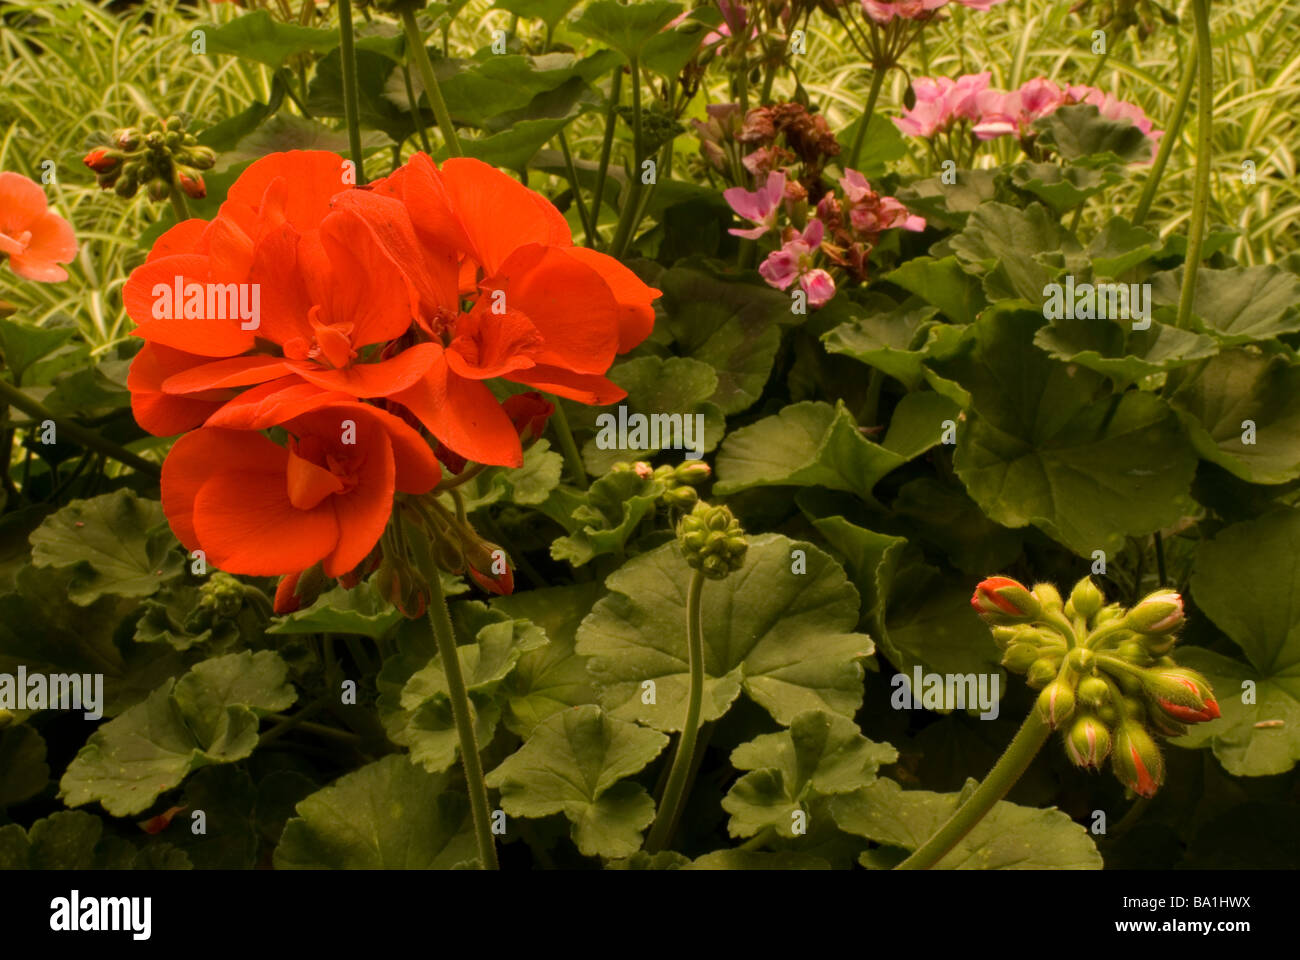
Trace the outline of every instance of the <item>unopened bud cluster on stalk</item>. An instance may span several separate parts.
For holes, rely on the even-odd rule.
[[[748,545],[745,535],[738,521],[726,506],[714,506],[699,500],[694,506],[691,512],[682,518],[677,527],[677,537],[689,566],[702,572],[711,579],[722,579],[742,566]]]
[[[699,494],[695,488],[709,479],[711,475],[711,468],[702,460],[687,460],[676,466],[662,465],[657,468],[645,461],[617,462],[610,468],[612,473],[632,472],[644,480],[653,478],[659,491],[658,498],[666,504],[684,510],[691,510],[699,500]]]
[[[196,137],[187,131],[188,117],[182,114],[161,118],[154,116],[145,116],[139,128],[129,127],[115,130],[106,142],[92,148],[82,160],[95,173],[98,185],[103,189],[113,189],[122,198],[132,198],[143,186],[153,201],[164,201],[177,189],[192,198],[200,199],[207,195],[201,172],[215,165],[216,153],[209,147],[200,145]]]
[[[1052,584],[1040,583],[1030,589],[1012,578],[997,576],[981,581],[971,599],[972,608],[986,621],[1003,655],[1002,664],[1013,672],[1024,674],[1030,686],[1041,690],[1036,709],[1050,728],[1060,731],[1067,756],[1078,766],[1096,771],[1108,756],[1116,777],[1138,795],[1152,797],[1164,781],[1165,765],[1153,736],[1174,737],[1187,733],[1187,725],[1218,719],[1220,710],[1207,680],[1194,670],[1178,666],[1170,655],[1184,621],[1183,598],[1170,589],[1153,592],[1127,610],[1118,604],[1106,604],[1104,594],[1089,577],[1077,582],[1066,601]]]

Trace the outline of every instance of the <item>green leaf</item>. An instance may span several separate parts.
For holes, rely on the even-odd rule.
[[[962,409],[955,402],[942,394],[931,391],[915,391],[904,396],[894,409],[882,446],[907,460],[911,460],[941,443],[948,424],[954,427]]]
[[[597,435],[583,444],[582,455],[588,473],[603,475],[618,461],[649,460],[671,445],[683,451],[684,458],[714,450],[725,432],[725,419],[717,406],[708,400],[717,392],[718,377],[712,366],[692,358],[644,356],[617,364],[609,371],[608,378],[627,391],[627,399],[619,406],[627,406],[629,415],[640,414],[645,417],[644,445],[634,443],[638,438],[630,425],[625,448],[619,445],[617,408],[602,412],[615,419],[615,423],[599,429]],[[691,430],[691,451],[687,452],[686,429]],[[696,429],[696,423],[704,425],[703,436]],[[703,416],[703,421],[694,420],[696,414]]]
[[[858,621],[858,594],[836,562],[811,544],[772,534],[751,537],[743,568],[723,580],[707,582],[703,588],[705,665],[703,722],[719,719],[743,690],[784,726],[805,710],[826,709],[851,717],[862,701],[863,660],[875,649],[869,636],[851,632]],[[686,599],[692,573],[675,542],[629,560],[605,581],[611,593],[597,603],[578,631],[576,650],[591,658],[587,667],[599,686],[601,705],[615,717],[631,719],[663,731],[680,730],[685,717],[689,684],[686,641]],[[653,681],[653,702],[643,702],[646,681]]]
[[[1059,216],[1075,208],[1124,178],[1123,170],[1117,165],[1109,165],[1100,169],[1077,166],[1062,167],[1052,163],[1021,162],[1010,169],[1010,179],[1015,186],[1035,196]]]
[[[461,790],[449,790],[451,775],[426,773],[400,755],[389,755],[340,778],[335,784],[314,793],[296,805],[298,816],[288,821],[273,855],[276,869],[448,869],[478,858],[470,822],[469,803]]]
[[[248,774],[237,766],[223,765],[200,769],[186,782],[183,803],[186,808],[161,835],[184,851],[197,869],[249,870],[256,865],[259,843],[256,814],[257,792]],[[203,811],[207,833],[193,834],[191,815],[196,811]]]
[[[605,475],[594,482],[584,496],[574,497],[570,487],[558,487],[541,509],[571,530],[570,534],[553,541],[550,550],[552,558],[580,566],[603,554],[622,551],[644,517],[654,510],[664,485],[651,477],[643,478],[630,470]]]
[[[577,628],[605,590],[597,581],[564,586],[525,591],[492,600],[492,608],[512,618],[529,620],[544,631],[550,643],[521,653],[515,669],[503,684],[506,700],[503,722],[513,733],[526,738],[542,720],[567,708],[597,702],[597,694],[587,670],[587,658],[575,652]]]
[[[168,680],[145,700],[98,729],[67,768],[60,784],[60,798],[72,807],[98,800],[112,816],[134,815],[147,809],[160,794],[178,785],[191,771],[209,764],[234,762],[251,754],[257,743],[260,716],[288,708],[296,699],[295,690],[285,682],[288,666],[271,651],[227,655],[199,663],[178,681]]]
[[[1100,157],[1125,162],[1149,161],[1153,158],[1152,142],[1132,122],[1125,119],[1111,120],[1102,118],[1098,108],[1092,104],[1077,104],[1062,107],[1033,124],[1038,133],[1038,143],[1053,148],[1063,160],[1069,161]]]
[[[853,582],[861,597],[861,615],[859,623],[874,631],[877,636],[883,632],[885,603],[893,577],[907,543],[907,539],[871,531],[852,523],[839,515],[821,518],[810,517],[814,525],[843,559]]]
[[[538,118],[519,121],[503,131],[476,138],[461,136],[460,141],[464,155],[480,160],[493,166],[514,170],[523,170],[527,168],[538,151],[578,115],[577,111],[557,118]],[[436,152],[436,160],[445,161],[449,155],[445,146]]]
[[[1198,546],[1191,588],[1198,607],[1243,650],[1246,664],[1207,650],[1191,647],[1179,650],[1178,662],[1203,672],[1215,691],[1222,718],[1195,726],[1176,743],[1189,746],[1210,745],[1225,769],[1236,776],[1266,776],[1289,771],[1300,757],[1300,569],[1300,510],[1286,508],[1228,527]],[[1281,725],[1258,727],[1256,723],[1282,721]],[[1247,689],[1253,692],[1252,702],[1245,703]]]
[[[1222,353],[1178,382],[1169,402],[1181,417],[1194,446],[1202,456],[1250,483],[1279,484],[1300,476],[1300,368],[1281,355],[1268,356],[1239,348]],[[1247,437],[1247,426],[1253,428]]]
[[[396,717],[385,721],[392,742],[411,748],[411,762],[422,764],[430,773],[441,773],[454,763],[459,751],[459,740],[452,712],[449,689],[441,658],[436,657],[411,675],[402,688],[399,703],[406,722],[403,727]],[[474,644],[458,646],[457,650],[474,717],[478,743],[490,742],[502,711],[495,692],[513,671],[523,653],[546,645],[547,639],[543,631],[526,620],[498,620],[479,628]]]
[[[573,7],[577,5],[578,0],[496,0],[493,7],[505,10],[522,18],[539,19],[545,23],[549,32],[564,18]]]
[[[1003,870],[1008,869],[1102,869],[1102,859],[1087,831],[1057,809],[1037,809],[1000,800],[972,831],[935,865],[935,869]],[[885,845],[915,851],[945,823],[958,805],[959,793],[942,794],[919,790],[903,791],[896,782],[883,779],[855,793],[833,799],[831,809],[841,829]],[[864,854],[864,866],[870,863]]]
[[[1036,305],[1041,303],[1044,288],[1061,271],[1045,266],[1040,256],[1051,252],[1078,250],[1078,244],[1042,205],[1035,203],[1022,210],[1002,203],[990,202],[980,205],[970,216],[963,231],[949,239],[952,249],[964,264],[986,274],[985,290],[994,299],[1019,298]]]
[[[964,324],[971,323],[987,304],[978,281],[960,267],[956,257],[949,256],[939,259],[921,256],[907,261],[892,271],[881,278],[897,285],[920,297],[938,309],[954,323]]]
[[[62,347],[78,331],[75,326],[40,327],[0,317],[0,351],[6,367],[11,373],[16,383],[21,381],[24,374],[33,364]]]
[[[891,505],[894,515],[903,518],[919,537],[945,553],[954,566],[967,574],[982,577],[989,571],[1008,568],[1021,551],[1022,535],[989,520],[961,486],[931,476],[918,478],[903,485]]]
[[[834,407],[822,402],[806,401],[785,407],[780,413],[735,431],[726,438],[716,460],[719,481],[714,491],[722,496],[759,486],[819,486],[851,492],[873,503],[872,489],[881,477],[906,462],[906,458],[865,438],[841,401]]]
[[[638,58],[649,40],[665,28],[683,9],[681,4],[662,0],[640,0],[636,3],[626,5],[614,0],[594,0],[584,8],[582,15],[571,25],[576,32],[610,46],[630,60]]]
[[[544,503],[559,484],[563,470],[563,457],[551,449],[548,439],[539,439],[524,451],[523,464],[517,468],[490,468],[460,488],[467,510],[472,512],[504,499],[519,505],[535,506]],[[447,497],[447,506],[454,508],[454,503]]]
[[[493,124],[496,117],[510,117],[515,123],[567,115],[584,94],[593,95],[587,84],[610,72],[618,61],[617,55],[606,50],[581,59],[570,53],[549,53],[538,56],[510,55],[490,55],[479,61],[437,61],[437,80],[454,121],[500,132],[506,124]],[[401,91],[400,106],[406,107],[404,83],[399,78],[393,92],[393,99]],[[423,92],[418,77],[412,76],[417,96]],[[562,90],[566,92],[558,98],[545,96]]]
[[[1092,263],[1094,275],[1101,277],[1117,277],[1160,254],[1161,246],[1158,236],[1145,228],[1135,226],[1124,217],[1111,217],[1090,242],[1086,252]]]
[[[338,45],[338,36],[334,31],[305,27],[296,24],[276,22],[266,10],[256,10],[242,15],[219,27],[205,28],[208,53],[226,54],[258,62],[273,68],[281,66],[290,57],[296,54],[309,52],[322,53]]]
[[[643,47],[640,59],[642,66],[674,83],[686,66],[696,54],[706,36],[716,28],[716,24],[697,18],[698,13],[714,13],[709,8],[704,8],[671,29],[665,29],[649,38]]]
[[[1097,403],[1104,381],[1092,371],[1073,368],[1045,356],[1031,341],[1044,319],[1034,311],[995,307],[967,330],[966,351],[934,364],[942,374],[958,381],[972,396],[975,411],[959,434],[954,466],[971,495],[993,521],[1014,529],[1033,524],[1083,557],[1100,548],[1112,556],[1123,548],[1125,536],[1141,536],[1170,525],[1192,508],[1188,493],[1197,460],[1176,417],[1166,404],[1153,394],[1131,391]]]
[[[488,787],[500,790],[502,807],[509,816],[538,818],[561,812],[571,821],[573,841],[584,856],[626,857],[640,849],[642,832],[654,819],[654,802],[642,785],[628,780],[662,752],[669,742],[666,735],[607,715],[592,704],[557,713],[536,726],[526,743],[486,777]]]
[[[723,849],[698,857],[688,865],[680,868],[687,870],[740,870],[744,871],[763,870],[831,870],[831,864],[822,858],[795,852],[781,852],[773,853],[735,849]]]
[[[0,869],[67,870],[128,869],[189,869],[191,865],[184,853],[166,844],[153,844],[139,851],[120,837],[103,835],[103,822],[96,816],[80,811],[60,811],[35,822],[28,831],[15,823],[0,828]]]
[[[158,502],[141,499],[127,489],[89,499],[74,501],[47,519],[31,536],[33,562],[37,567],[73,568],[73,578],[69,586],[69,600],[85,607],[103,596],[141,597],[151,595],[167,580],[179,573],[184,563]]]
[[[292,635],[334,633],[353,634],[377,639],[384,636],[404,617],[391,603],[379,595],[372,580],[368,580],[349,590],[338,586],[323,594],[310,606],[276,619],[266,632],[275,635]],[[462,582],[459,592],[467,589]]]
[[[791,312],[791,298],[765,285],[690,267],[675,267],[663,272],[655,283],[664,295],[659,302],[667,321],[666,327],[679,346],[679,353],[711,365],[718,373],[718,389],[710,399],[728,416],[746,410],[758,399],[767,383],[781,339],[780,325],[799,322],[801,318]]]
[[[21,724],[0,730],[0,809],[17,804],[34,796],[43,790],[49,778],[50,769],[46,761],[46,745],[39,733],[30,726]]]
[[[1154,320],[1146,330],[1134,330],[1131,322],[1097,318],[1070,318],[1061,317],[1038,329],[1034,343],[1057,360],[1078,364],[1112,379],[1121,390],[1147,376],[1175,369],[1212,356],[1219,350],[1218,344],[1210,337]]]
[[[780,836],[793,837],[794,814],[802,810],[809,817],[813,798],[848,793],[874,782],[880,766],[896,762],[898,753],[891,745],[874,742],[862,736],[856,724],[844,717],[817,710],[795,716],[788,730],[762,735],[736,748],[731,755],[732,767],[747,772],[735,783],[721,804],[730,815],[729,832],[732,837],[750,837],[771,826]]]
[[[415,131],[415,122],[405,98],[405,88],[399,64],[382,51],[357,48],[356,52],[358,91],[358,117],[361,128],[383,131],[393,142],[400,142]],[[333,50],[318,62],[308,90],[307,106],[313,117],[345,117],[343,90],[341,50]],[[427,125],[434,122],[431,110],[422,107],[420,117]],[[389,94],[393,89],[400,89],[403,97],[399,100]],[[418,90],[416,72],[412,70],[413,89]]]
[[[929,226],[953,228],[960,231],[967,222],[970,214],[982,204],[1001,196],[1005,191],[999,189],[999,180],[1003,175],[1000,170],[956,170],[953,182],[945,182],[943,177],[937,176],[913,182],[895,191],[897,197],[911,212],[925,216]]]
[[[1213,336],[1226,346],[1267,340],[1283,335],[1300,331],[1300,278],[1273,264],[1221,269],[1199,268],[1191,310],[1200,330]],[[1152,302],[1176,306],[1179,300],[1184,267],[1151,276]]]
[[[835,310],[834,316],[844,315],[852,318],[830,330],[821,337],[828,352],[850,356],[897,379],[910,390],[916,389],[924,380],[926,348],[930,329],[936,324],[937,307],[920,306],[914,298],[899,306],[891,303],[884,309],[864,313],[858,305],[846,300],[836,300],[823,313]],[[974,284],[973,278],[961,273]]]
[[[855,168],[865,176],[873,179],[886,173],[888,168],[907,154],[908,150],[907,144],[895,125],[888,117],[876,111],[871,118]],[[856,142],[857,131],[861,123],[861,115],[836,135],[839,143],[846,146]],[[841,162],[845,155],[841,153]]]

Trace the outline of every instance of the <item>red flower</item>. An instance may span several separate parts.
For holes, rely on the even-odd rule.
[[[76,239],[68,222],[47,209],[45,193],[33,180],[16,173],[0,171],[0,256],[8,255],[10,267],[17,276],[40,282],[55,282],[67,279],[68,273],[57,264],[71,262],[77,251]]]
[[[289,419],[283,426],[291,438],[284,448],[257,432],[205,427],[186,435],[175,443],[162,468],[162,501],[172,529],[188,550],[203,549],[210,563],[224,570],[257,575],[293,574],[322,561],[326,577],[340,577],[365,559],[383,532],[391,514],[394,491],[425,493],[437,483],[441,473],[428,445],[399,419],[363,403],[334,403]]]

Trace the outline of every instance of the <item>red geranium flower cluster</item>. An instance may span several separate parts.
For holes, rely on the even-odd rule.
[[[385,179],[357,189],[345,181],[350,165],[332,152],[294,151],[263,157],[239,176],[214,220],[185,220],[161,236],[124,288],[124,304],[145,343],[129,373],[133,410],[142,427],[160,437],[185,432],[163,464],[163,505],[177,538],[224,571],[257,575],[297,574],[320,563],[325,576],[353,579],[378,565],[376,546],[390,518],[395,491],[425,494],[441,481],[440,457],[456,471],[467,461],[515,467],[522,462],[521,432],[528,441],[538,434],[550,407],[539,395],[513,397],[504,408],[485,382],[500,378],[594,405],[613,402],[626,394],[604,376],[616,355],[638,345],[652,330],[654,291],[613,258],[574,246],[566,221],[546,199],[483,162],[452,159],[439,168],[422,154]]]

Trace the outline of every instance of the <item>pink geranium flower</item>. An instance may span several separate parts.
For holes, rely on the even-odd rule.
[[[936,11],[948,4],[949,0],[862,0],[863,10],[870,19],[879,24],[887,24],[896,18],[912,20],[922,20],[928,18]],[[985,11],[1004,0],[957,0],[961,5],[978,10]]]
[[[916,102],[911,110],[904,110],[904,117],[892,119],[897,128],[906,135],[928,138],[951,127],[958,119],[975,120],[979,115],[979,98],[986,94],[991,72],[962,75],[955,81],[949,78],[917,78],[912,86]]]
[[[733,235],[750,239],[757,239],[773,228],[785,193],[786,179],[784,172],[775,171],[769,174],[765,184],[756,191],[748,191],[741,187],[728,188],[722,195],[737,215],[759,225],[749,229],[730,228],[729,232]]]
[[[834,281],[825,270],[814,267],[816,255],[824,236],[824,225],[819,219],[812,219],[803,232],[795,235],[785,242],[781,249],[770,254],[759,267],[760,275],[772,286],[785,291],[797,280],[807,296],[808,303],[815,308],[822,306],[835,295]]]

